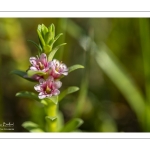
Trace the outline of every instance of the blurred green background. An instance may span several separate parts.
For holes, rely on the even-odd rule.
[[[0,102],[0,124],[4,122],[14,122],[14,132],[28,132],[20,125],[25,121],[30,120],[44,127],[44,113],[42,105],[33,100],[15,97],[16,92],[27,90],[35,92],[33,88],[35,84],[25,80],[15,75],[10,74],[11,71],[16,69],[24,71],[28,69],[29,65],[29,57],[37,55],[37,48],[31,43],[26,40],[32,40],[38,43],[37,28],[38,24],[44,24],[48,26],[52,23],[54,23],[56,30],[56,34],[63,33],[63,36],[57,41],[56,45],[65,41],[67,44],[59,50],[55,56],[55,58],[63,61],[68,67],[77,64],[85,65],[85,69],[80,69],[70,74],[62,80],[63,83],[62,90],[69,86],[76,86],[81,87],[79,91],[64,98],[59,104],[59,108],[63,114],[65,122],[69,121],[72,117],[79,117],[83,119],[84,123],[79,129],[83,132],[146,132],[150,131],[150,58],[150,46],[149,42],[150,38],[149,23],[149,18],[0,18]]]

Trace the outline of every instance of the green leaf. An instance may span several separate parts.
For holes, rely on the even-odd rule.
[[[34,79],[28,77],[27,73],[23,71],[17,70],[13,70],[15,71],[11,71],[10,74],[15,74],[29,81],[36,82]]]
[[[68,43],[65,43],[61,44],[53,49],[50,54],[49,53],[48,60],[51,61],[52,60],[55,54],[60,47],[66,45]]]
[[[41,32],[44,39],[47,32],[48,32],[48,28],[43,24],[41,26]]]
[[[14,70],[9,73],[11,74],[15,74],[19,76],[24,78],[27,74],[26,72],[18,70]]]
[[[68,73],[69,73],[77,69],[84,68],[84,66],[80,65],[76,64],[78,65],[74,65],[68,68]],[[58,78],[61,79],[66,76],[62,75]]]
[[[43,130],[38,127],[40,126],[30,121],[27,121],[23,123],[22,126],[26,129],[31,132],[45,132]]]
[[[42,50],[40,46],[38,44],[31,40],[26,40],[34,44],[38,49],[41,54]]]
[[[70,132],[74,131],[80,126],[83,124],[83,120],[82,120],[79,118],[75,118],[71,120],[67,123],[66,124],[60,131],[61,132]]]
[[[52,45],[57,41],[59,37],[63,35],[63,33],[61,33],[57,35],[54,39],[51,45]]]
[[[41,104],[45,105],[45,106],[49,104],[45,101],[47,100],[42,99],[41,102]]]
[[[63,99],[66,95],[73,93],[79,90],[79,88],[75,86],[70,86],[72,87],[69,87],[63,91],[59,94],[59,101]]]
[[[58,104],[58,96],[53,96],[51,97],[42,99],[44,100],[43,104],[44,102],[46,106],[48,104],[50,100],[56,105]]]
[[[22,91],[15,94],[17,95],[15,96],[19,97],[23,97],[36,100],[36,101],[40,102],[41,101],[38,97],[38,94],[31,92],[26,91]]]
[[[54,40],[55,34],[55,28],[54,24],[51,24],[48,28],[48,29],[51,33]]]
[[[32,77],[34,75],[45,75],[47,74],[41,71],[38,71],[28,70],[27,73],[29,77]]]
[[[45,42],[43,38],[40,30],[38,28],[37,31],[41,45],[43,48],[45,46]]]
[[[51,101],[57,105],[58,103],[58,96],[53,96],[49,98]]]
[[[49,54],[52,49],[52,47],[48,45],[45,45],[44,48],[43,48],[45,53],[48,54]]]
[[[37,28],[37,31],[38,29],[40,33],[42,30],[42,25],[39,24]]]
[[[45,39],[45,43],[48,44],[52,41],[53,41],[53,36],[51,32],[47,32],[44,39]]]
[[[74,65],[68,68],[69,69],[68,73],[69,73],[77,69],[84,68],[84,66],[80,65],[76,64],[78,65]]]

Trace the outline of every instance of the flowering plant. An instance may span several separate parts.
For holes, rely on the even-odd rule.
[[[62,34],[63,33],[61,33],[56,36],[55,35],[55,28],[54,24],[52,24],[47,28],[43,23],[42,25],[38,25],[37,31],[39,39],[39,44],[36,43],[32,41],[31,42],[35,44],[38,49],[38,55],[35,57],[30,57],[29,60],[30,64],[31,64],[29,68],[26,72],[18,70],[15,70],[11,72],[19,76],[30,81],[37,82],[37,83],[34,87],[34,88],[37,93],[35,93],[27,91],[23,91],[16,94],[16,96],[20,97],[24,97],[36,100],[42,104],[44,105],[46,115],[45,120],[46,118],[46,124],[45,129],[41,129],[38,125],[30,121],[25,122],[21,125],[25,128],[31,132],[64,132],[75,131],[76,128],[80,126],[83,122],[82,120],[78,118],[74,118],[67,123],[67,124],[60,128],[58,124],[59,116],[58,106],[58,102],[63,99],[66,95],[77,91],[79,90],[79,88],[74,86],[69,87],[61,93],[60,88],[63,84],[60,80],[71,72],[75,70],[81,68],[85,68],[81,65],[74,65],[70,67],[67,67],[64,63],[59,61],[60,60],[53,59],[55,54],[60,47],[66,44],[66,43],[61,44],[53,48],[54,44]]]

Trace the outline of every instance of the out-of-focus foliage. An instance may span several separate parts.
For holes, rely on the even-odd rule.
[[[38,127],[35,125],[38,124],[42,130],[45,125],[43,105],[41,105],[36,101],[21,97],[15,97],[15,94],[19,91],[34,91],[33,87],[35,83],[29,83],[29,81],[11,74],[9,73],[15,69],[27,71],[23,69],[29,67],[29,56],[35,56],[38,50],[35,45],[28,41],[29,39],[38,43],[38,39],[36,31],[37,25],[42,23],[48,26],[52,23],[55,25],[56,33],[64,33],[58,40],[59,43],[66,43],[68,44],[60,48],[56,54],[56,58],[63,61],[70,66],[74,64],[80,64],[86,67],[85,68],[72,73],[67,77],[62,79],[64,85],[61,89],[62,92],[69,86],[77,85],[81,89],[75,93],[67,95],[59,104],[59,108],[63,114],[59,115],[64,118],[69,127],[69,121],[76,126],[80,123],[80,120],[70,120],[74,117],[82,118],[85,122],[80,126],[80,131],[85,132],[133,132],[150,131],[150,120],[149,113],[150,109],[149,98],[149,89],[150,85],[149,81],[150,75],[149,71],[150,61],[149,49],[150,45],[149,19],[129,18],[56,18],[1,18],[0,21],[0,83],[0,125],[4,122],[14,122],[14,132],[27,132],[21,125],[25,120],[31,120],[30,124],[23,124],[26,126],[30,126],[34,129]],[[54,46],[57,45],[57,40]],[[34,121],[36,124],[32,124]]]

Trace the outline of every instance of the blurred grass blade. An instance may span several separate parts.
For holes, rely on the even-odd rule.
[[[76,64],[78,65],[74,65],[68,68],[69,69],[68,73],[69,73],[77,69],[84,68],[84,66],[80,65]]]
[[[62,132],[72,132],[76,130],[77,128],[83,124],[83,120],[82,120],[78,118],[75,118],[71,120],[59,131]]]
[[[101,49],[96,52],[95,57],[97,62],[100,67],[113,82],[124,96],[130,105],[130,106],[135,112],[138,118],[143,121],[143,116],[145,109],[145,105],[144,98],[140,91],[130,78],[127,73],[123,67],[119,62],[115,56],[110,52],[106,46],[103,46]]]
[[[150,105],[150,34],[149,19],[147,18],[140,18],[139,21],[140,28],[141,46],[143,58],[144,72],[145,85],[146,95],[146,103],[147,105],[145,115],[145,127],[144,127],[149,133],[150,129],[150,115],[149,111]]]
[[[14,70],[9,73],[11,74],[15,74],[29,81],[36,82],[38,81],[36,81],[31,78],[29,78],[26,72],[18,70]]]
[[[76,39],[77,39],[83,35],[85,33],[84,30],[83,31],[81,27],[80,27],[70,19],[66,19],[67,25],[68,23],[67,28],[66,28],[65,24],[61,24],[61,27],[65,30],[73,37]],[[63,19],[64,21],[66,20],[64,19]]]
[[[149,102],[150,104],[150,79],[149,81],[150,75],[150,34],[149,23],[149,19],[147,18],[143,18],[139,19],[140,23],[140,27],[141,43],[143,57],[144,69],[145,73],[144,71],[145,77],[145,83],[147,99]]]
[[[76,117],[80,117],[82,114],[86,101],[87,94],[88,90],[88,83],[89,85],[88,81],[89,83],[88,76],[86,73],[84,77],[82,80],[80,90],[79,96],[77,98],[77,102],[76,109],[74,115]]]
[[[42,101],[38,98],[38,94],[36,94],[32,92],[24,91],[23,91],[16,93],[17,98],[18,97],[22,97],[36,100],[36,101],[40,102]]]
[[[38,125],[30,121],[27,121],[23,123],[22,126],[30,132],[45,132],[41,129],[40,129]]]
[[[60,93],[59,97],[59,101],[60,101],[67,95],[75,92],[79,90],[79,88],[75,86],[70,86],[72,87],[69,87]]]

